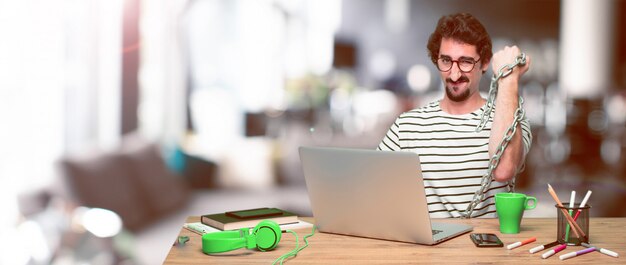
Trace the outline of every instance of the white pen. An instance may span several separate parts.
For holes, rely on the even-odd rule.
[[[574,208],[574,204],[575,200],[576,191],[572,190],[569,204],[570,209],[573,208]]]
[[[510,250],[523,245],[536,241],[536,237],[532,237],[523,241],[513,243],[507,246],[507,250],[508,249]]]
[[[603,254],[617,258],[618,256],[619,258],[619,254],[610,250],[602,248],[599,248],[586,243],[582,243],[580,244],[588,248],[594,247],[595,249]]]
[[[576,191],[574,190],[572,190],[570,199],[569,204],[569,215],[571,216],[573,212],[572,208],[573,209],[575,205],[575,199]],[[570,227],[568,223],[566,230],[565,239],[567,241],[569,241],[570,236],[569,231],[570,233]]]
[[[201,235],[207,233],[211,232],[210,230],[204,227],[204,225],[201,225],[197,223],[186,223],[182,226],[185,228],[186,228],[191,231]]]

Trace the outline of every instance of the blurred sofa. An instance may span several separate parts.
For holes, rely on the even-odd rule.
[[[189,200],[189,188],[182,178],[167,168],[156,144],[126,140],[125,144],[118,150],[106,152],[94,152],[74,157],[66,157],[60,163],[61,171],[68,191],[67,197],[82,206],[108,209],[115,212],[121,217],[124,227],[132,231],[137,231],[163,216],[177,210]]]
[[[292,211],[302,215],[311,215],[306,189],[303,185],[277,186],[267,189],[222,188],[216,181],[216,175],[219,169],[216,164],[205,159],[178,151],[166,160],[163,155],[163,148],[159,145],[134,137],[125,137],[119,148],[107,151],[93,151],[64,157],[59,163],[62,182],[61,196],[76,206],[108,209],[118,214],[122,220],[124,229],[132,236],[132,242],[124,252],[131,254],[132,263],[141,264],[158,264],[162,263],[188,216],[242,209],[262,207],[278,207]],[[176,163],[171,165],[172,158]]]

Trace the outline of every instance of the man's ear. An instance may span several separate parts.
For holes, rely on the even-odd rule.
[[[482,74],[485,74],[488,69],[488,68],[490,64],[490,60],[487,61],[483,63],[482,61],[481,64],[481,68]]]

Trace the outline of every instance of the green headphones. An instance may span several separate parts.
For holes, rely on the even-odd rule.
[[[205,254],[209,254],[225,252],[245,247],[248,249],[258,249],[261,251],[266,251],[274,249],[278,244],[281,238],[282,232],[279,226],[276,222],[268,220],[263,220],[252,229],[246,228],[238,230],[202,234],[202,250]]]

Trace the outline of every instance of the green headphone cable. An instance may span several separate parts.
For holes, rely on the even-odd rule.
[[[291,251],[283,255],[276,259],[272,265],[276,265],[275,264],[280,261],[279,265],[280,264],[282,265],[286,258],[295,257],[298,253],[309,245],[308,240],[308,238],[314,235],[317,226],[313,226],[311,233],[303,237],[303,239],[305,243],[305,245],[300,248],[299,246],[299,242],[298,235],[294,232],[290,230],[286,230],[286,232],[290,232],[294,235],[296,240],[296,244],[295,248]]]
[[[291,233],[295,236],[296,244],[295,248],[291,251],[287,253],[284,254],[275,260],[272,264],[273,265],[280,261],[280,264],[282,265],[285,259],[292,256],[296,256],[299,246],[299,242],[298,235],[294,232],[291,230],[287,230],[285,231]]]

